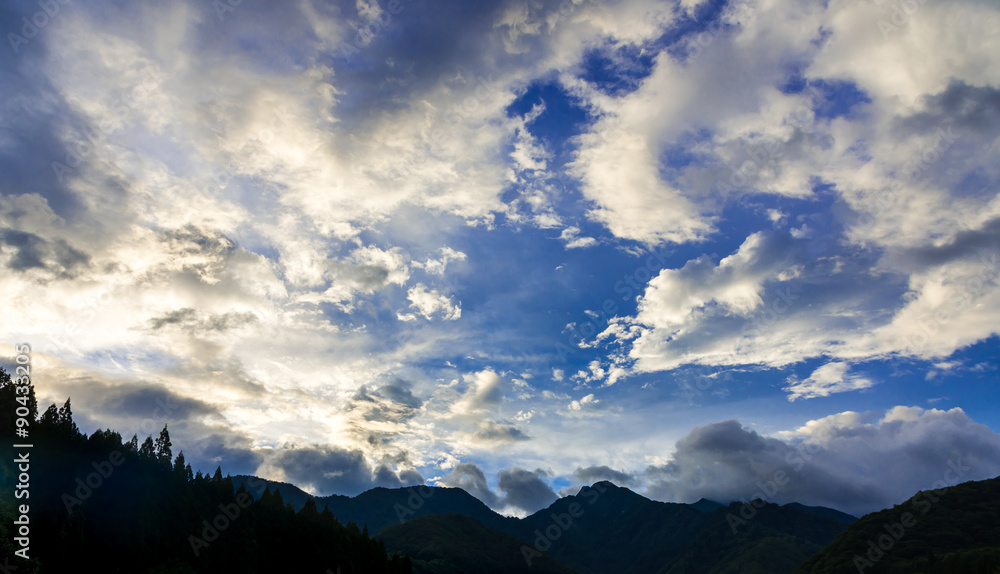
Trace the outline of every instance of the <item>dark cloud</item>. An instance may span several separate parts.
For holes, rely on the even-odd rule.
[[[362,289],[373,289],[383,287],[387,282],[389,275],[389,270],[384,267],[373,265],[353,265],[334,262],[331,262],[330,267],[338,276],[338,278],[345,281],[353,284]]]
[[[185,459],[195,468],[200,468],[208,472],[214,471],[214,468],[221,466],[224,473],[233,475],[240,474],[254,474],[263,460],[263,456],[251,447],[251,441],[248,436],[237,433],[214,433],[202,438],[198,438],[186,444],[192,445],[185,451]],[[172,442],[179,444],[184,444],[175,438]],[[176,433],[182,438],[182,434]]]
[[[498,481],[498,490],[504,493],[503,500],[506,506],[513,507],[525,512],[532,513],[548,506],[558,498],[555,491],[541,478],[549,473],[540,469],[529,471],[516,467],[512,469],[500,471]]]
[[[636,478],[632,475],[619,471],[614,470],[607,466],[592,466],[584,468],[577,468],[572,475],[579,481],[584,484],[589,485],[602,481],[609,481],[620,486],[627,487],[636,484]]]
[[[7,265],[9,269],[16,271],[24,271],[30,269],[43,269],[48,271],[56,278],[64,279],[76,277],[79,268],[85,268],[90,263],[90,256],[83,252],[70,246],[65,240],[61,239],[51,241],[31,233],[10,229],[0,229],[0,246],[13,248],[13,255]]]
[[[198,312],[192,308],[183,308],[167,313],[160,317],[156,317],[149,320],[151,330],[158,330],[169,325],[176,325],[191,333],[222,332],[259,322],[258,316],[251,312],[229,312],[221,314],[206,314],[200,318]]]
[[[474,462],[466,462],[456,466],[451,473],[438,481],[438,485],[461,488],[495,510],[533,513],[548,506],[559,497],[542,478],[548,476],[548,472],[541,469],[530,471],[518,467],[502,470],[498,474],[497,493],[490,488],[483,472]]]
[[[104,400],[97,409],[100,412],[144,418],[162,413],[165,418],[184,420],[196,417],[221,414],[216,406],[191,398],[182,397],[164,388],[136,384],[105,388],[103,394]]]
[[[289,482],[302,486],[311,487],[321,495],[340,494],[353,496],[377,486],[396,487],[423,484],[423,478],[415,470],[407,469],[397,472],[383,464],[376,469],[371,468],[360,450],[350,450],[334,447],[313,445],[309,447],[279,449],[266,463],[280,468]]]
[[[461,488],[491,508],[499,508],[498,504],[499,498],[490,488],[482,470],[474,462],[468,462],[457,465],[450,474],[437,481],[440,486]]]
[[[379,486],[389,488],[400,488],[408,486],[423,485],[425,481],[421,474],[416,470],[411,468],[402,470],[398,473],[387,465],[382,464],[375,469],[373,481],[373,486]]]
[[[900,127],[920,133],[928,133],[936,131],[945,125],[952,124],[958,129],[994,134],[1000,123],[1000,88],[989,86],[973,86],[954,78],[943,92],[923,98],[926,110],[900,120]]]
[[[477,431],[472,435],[478,440],[491,443],[506,443],[527,440],[531,438],[515,426],[501,424],[491,421],[484,421],[479,426]]]
[[[375,392],[375,394],[399,404],[407,406],[414,409],[420,408],[423,404],[422,400],[414,396],[410,390],[410,384],[404,381],[398,379],[393,382],[378,388]]]
[[[372,390],[365,386],[360,387],[346,407],[348,411],[357,411],[365,421],[390,422],[404,422],[415,416],[423,404],[422,400],[412,394],[409,382],[397,379],[392,382]],[[369,440],[378,440],[374,436]]]
[[[809,441],[790,443],[774,438],[764,437],[732,420],[698,427],[678,442],[672,459],[667,465],[650,467],[643,477],[650,482],[645,495],[662,501],[691,502],[703,497],[719,501],[747,500],[758,496],[777,503],[797,502],[831,507],[859,515],[903,501],[917,491],[934,487],[936,482],[956,478],[962,481],[988,478],[1000,473],[1000,435],[970,420],[959,408],[948,411],[926,411],[897,407],[876,424],[869,422],[876,416],[847,413],[811,423]],[[949,474],[957,467],[963,470],[960,476]]]
[[[992,261],[1000,251],[1000,217],[986,222],[980,229],[958,231],[950,242],[940,245],[931,245],[902,251],[893,259],[897,264],[904,263],[910,263],[924,267],[941,265],[957,259],[971,259],[976,262],[987,260]]]

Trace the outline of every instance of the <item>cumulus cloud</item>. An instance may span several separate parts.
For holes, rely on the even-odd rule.
[[[504,391],[504,381],[496,372],[489,369],[465,376],[469,387],[464,394],[452,407],[453,412],[460,414],[471,414],[490,409],[502,403]]]
[[[313,445],[304,447],[290,446],[279,448],[269,454],[257,473],[264,478],[292,483],[316,495],[342,494],[352,496],[378,486],[393,488],[424,484],[423,478],[412,467],[394,470],[384,463],[373,468],[361,451],[328,446]]]
[[[499,471],[497,475],[497,487],[495,493],[489,486],[484,473],[475,463],[468,462],[457,465],[451,473],[438,481],[438,485],[462,488],[495,510],[503,513],[523,516],[535,512],[548,506],[558,498],[556,494],[544,479],[548,476],[548,472],[541,469],[531,471],[516,467]]]
[[[419,283],[408,291],[408,299],[412,308],[426,319],[431,319],[438,315],[445,320],[458,320],[461,316],[461,309],[460,304],[454,304],[449,296],[440,293],[436,290],[427,288],[423,283]],[[402,320],[409,320],[413,315],[399,315]]]
[[[491,508],[497,508],[498,496],[491,489],[482,470],[473,461],[457,464],[448,475],[437,481],[438,486],[461,488],[481,501]]]
[[[491,444],[501,444],[527,440],[531,438],[515,426],[502,424],[492,421],[484,421],[478,425],[477,430],[472,434],[477,442]]]
[[[808,377],[801,381],[793,377],[789,379],[788,384],[785,388],[790,402],[800,398],[811,398],[828,396],[834,393],[870,388],[875,383],[868,378],[858,375],[852,375],[848,374],[850,366],[846,363],[840,362],[832,362],[819,367]]]
[[[901,502],[919,490],[994,477],[1000,472],[1000,436],[984,425],[973,422],[959,407],[946,411],[913,407],[896,407],[884,413],[843,413],[811,421],[796,430],[782,433],[782,439],[763,436],[734,420],[699,426],[679,441],[670,462],[647,469],[643,477],[650,482],[645,493],[658,500],[688,502],[704,497],[718,501],[743,500],[758,497],[780,503],[796,501],[804,504],[830,506],[859,516]],[[774,491],[771,481],[786,482]]]
[[[584,248],[593,246],[597,244],[597,240],[591,237],[584,237],[580,236],[580,228],[571,226],[564,229],[559,238],[566,243],[566,249]]]

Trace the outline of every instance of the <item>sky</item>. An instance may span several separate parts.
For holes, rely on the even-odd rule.
[[[29,343],[40,404],[71,402],[82,432],[109,427],[141,439],[167,425],[175,446],[197,470],[266,476],[323,495],[420,484],[460,486],[500,512],[521,517],[600,479],[663,501],[766,499],[829,506],[859,515],[903,501],[918,490],[1000,475],[1000,283],[1000,35],[1000,5],[991,0],[729,0],[515,0],[468,2],[328,0],[4,1],[0,7],[0,268],[0,355],[9,367],[16,344]],[[791,478],[773,492],[767,486],[780,471]]]

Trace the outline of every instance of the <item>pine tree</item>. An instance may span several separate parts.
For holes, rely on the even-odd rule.
[[[71,401],[68,397],[63,407],[58,410],[58,427],[61,433],[65,437],[74,438],[80,434],[77,426],[72,417]]]
[[[156,452],[154,444],[151,436],[147,436],[145,440],[139,450],[139,455],[144,459],[151,461],[156,461]]]
[[[168,429],[166,423],[155,443],[155,456],[160,465],[169,469],[171,465],[172,455],[171,448],[172,444],[170,440]]]

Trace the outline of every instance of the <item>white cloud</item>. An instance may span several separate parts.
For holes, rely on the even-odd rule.
[[[595,398],[594,394],[592,393],[585,396],[579,400],[575,400],[571,402],[568,406],[569,409],[573,411],[580,411],[590,405],[598,405],[601,401]]]
[[[788,401],[794,401],[800,398],[809,398],[824,397],[836,393],[865,389],[874,385],[874,381],[863,376],[847,374],[851,366],[843,362],[830,362],[816,369],[808,378],[801,380],[790,378],[787,385],[784,389],[788,394]]]
[[[472,414],[484,411],[500,405],[503,399],[504,387],[503,379],[493,370],[488,369],[466,376],[465,379],[469,386],[466,392],[452,406],[452,412],[459,414]]]
[[[560,240],[565,241],[567,249],[582,248],[592,247],[598,243],[594,238],[588,237],[579,237],[580,229],[576,227],[566,227],[562,232],[560,236]]]
[[[458,320],[461,316],[461,309],[460,304],[456,304],[446,295],[440,293],[436,290],[427,288],[423,283],[419,283],[408,290],[408,299],[411,303],[411,307],[428,320],[439,314],[443,320]]]

